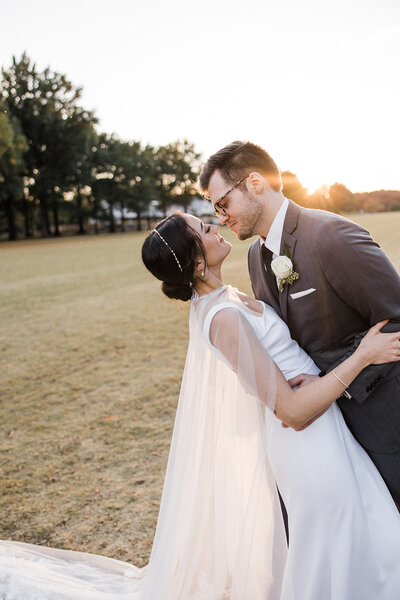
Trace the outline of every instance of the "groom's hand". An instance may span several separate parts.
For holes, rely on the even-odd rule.
[[[319,379],[319,375],[314,375],[303,373],[287,381],[292,388],[301,387],[307,385],[313,382],[314,381]]]
[[[301,387],[307,385],[318,379],[319,379],[318,375],[314,375],[303,373],[287,381],[292,388]],[[305,429],[321,416],[326,411],[323,411],[308,421],[298,428],[293,428],[297,431],[301,431]],[[282,427],[289,428],[290,426],[282,421]]]

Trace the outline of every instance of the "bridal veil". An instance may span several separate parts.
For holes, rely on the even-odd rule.
[[[232,287],[223,286],[210,294],[192,299],[189,321],[189,342],[154,543],[148,566],[141,570],[126,563],[93,555],[12,542],[0,542],[0,598],[10,600],[272,600],[279,598],[286,551],[286,542],[276,489],[267,459],[268,423],[274,409],[275,395],[275,365],[266,352],[254,347],[254,336],[246,317],[247,308]]]

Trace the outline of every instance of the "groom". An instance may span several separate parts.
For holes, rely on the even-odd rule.
[[[200,174],[200,187],[210,197],[221,224],[227,224],[241,241],[258,234],[248,253],[249,273],[255,297],[271,305],[287,324],[292,336],[313,359],[322,371],[329,371],[354,350],[364,331],[379,321],[391,319],[382,331],[400,331],[400,277],[385,253],[363,228],[348,220],[330,212],[303,208],[283,196],[280,172],[273,160],[265,150],[253,143],[236,141],[220,150],[209,158]],[[400,362],[370,366],[358,376],[338,402],[349,428],[368,453],[382,475],[398,506],[400,502]],[[271,269],[271,260],[283,255],[287,257],[274,262],[275,275]]]

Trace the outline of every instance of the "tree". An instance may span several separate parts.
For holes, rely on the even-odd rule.
[[[95,184],[96,194],[100,204],[106,202],[110,232],[115,231],[115,210],[120,210],[122,216],[127,207],[137,213],[138,223],[138,228],[141,229],[141,216],[151,201],[157,199],[164,213],[171,204],[178,203],[186,207],[192,200],[196,192],[194,184],[197,178],[200,166],[199,161],[200,157],[194,150],[193,145],[186,141],[163,146],[156,149],[150,146],[142,147],[139,142],[123,142],[114,135],[110,136],[102,134],[99,140],[95,160],[96,167]]]
[[[336,183],[329,187],[329,200],[333,211],[338,213],[345,212],[350,212],[355,210],[356,206],[354,195],[351,191],[347,189],[345,185],[338,183]]]
[[[95,152],[93,157],[94,163],[93,190],[95,198],[96,214],[97,219],[100,215],[102,210],[106,210],[110,233],[116,232],[114,210],[120,197],[120,190],[118,186],[124,176],[121,165],[121,143],[115,135],[100,134]]]
[[[39,199],[42,236],[50,235],[49,207],[52,209],[55,233],[59,235],[58,204],[73,177],[77,161],[81,160],[86,150],[86,136],[97,121],[92,112],[84,110],[78,103],[81,93],[81,88],[75,88],[65,75],[54,72],[47,68],[42,72],[37,71],[36,67],[24,53],[18,62],[14,56],[11,68],[2,72],[3,77],[0,88],[0,96],[6,105],[10,115],[18,119],[28,143],[28,149],[26,159],[26,175],[29,179],[30,192]]]
[[[186,208],[195,196],[197,192],[195,185],[200,171],[200,155],[194,150],[194,145],[186,140],[180,141],[179,140],[166,146],[160,146],[154,153],[157,193],[161,209],[165,214],[168,207],[172,204],[177,203],[182,205]]]
[[[293,173],[289,171],[284,171],[282,174],[283,192],[284,196],[291,199],[298,204],[302,206],[307,206],[307,189],[303,187],[300,181],[297,176]]]
[[[68,198],[71,205],[71,209],[70,214],[73,221],[78,224],[78,234],[82,234],[86,233],[86,221],[91,216],[96,216],[97,211],[96,202],[96,198],[94,192],[96,165],[96,156],[98,141],[98,137],[92,125],[83,120],[75,119],[71,122],[70,135],[70,142],[69,146],[71,163],[69,166],[70,171],[63,194],[64,198]]]
[[[17,119],[9,116],[4,106],[0,106],[0,205],[3,209],[6,216],[9,239],[13,240],[17,238],[17,230],[15,220],[15,215],[17,204],[23,195],[24,183],[23,173],[25,166],[24,155],[27,150],[28,146],[25,136],[22,133],[19,123]]]
[[[154,156],[154,148],[148,145],[143,148],[138,141],[124,144],[123,149],[123,169],[125,174],[125,178],[123,190],[126,198],[127,207],[136,212],[137,216],[138,230],[142,230],[142,214],[148,206],[157,196],[155,163]]]
[[[329,197],[329,186],[323,185],[318,188],[311,194],[308,195],[307,202],[307,207],[317,209],[327,210],[331,211],[332,209],[331,203]]]

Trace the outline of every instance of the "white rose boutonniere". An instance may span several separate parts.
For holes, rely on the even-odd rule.
[[[279,287],[281,293],[285,284],[289,284],[290,285],[299,278],[299,274],[295,271],[286,243],[284,246],[284,255],[279,256],[271,261],[271,269],[278,281]]]

